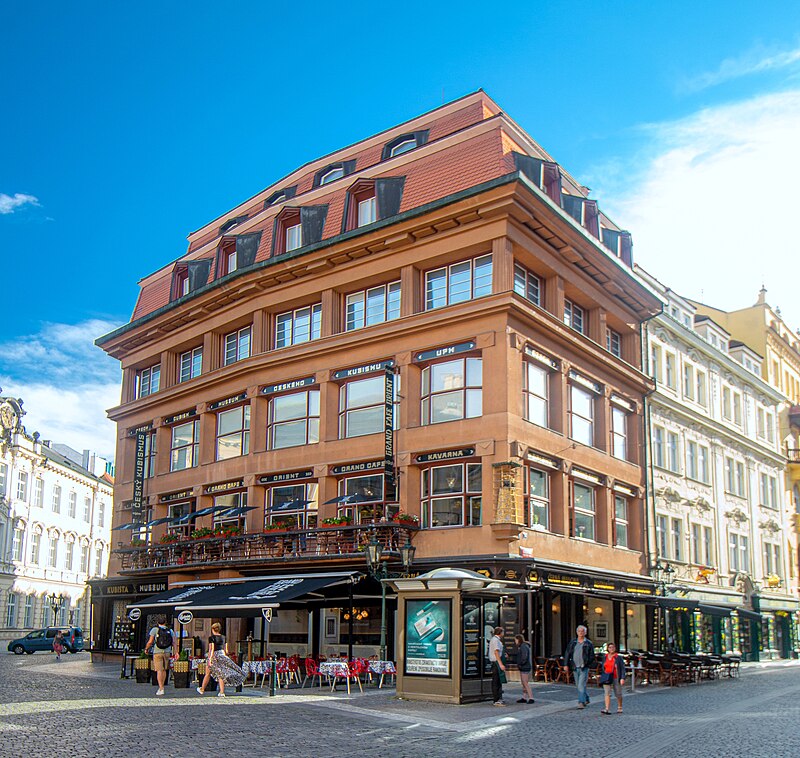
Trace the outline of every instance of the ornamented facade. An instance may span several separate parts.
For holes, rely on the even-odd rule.
[[[107,575],[111,531],[113,480],[106,470],[106,462],[86,452],[82,456],[69,448],[42,441],[38,433],[29,434],[22,423],[25,413],[22,400],[0,396],[0,613],[0,639],[8,640],[20,637],[32,629],[53,624],[82,626],[87,632],[91,621],[88,578]],[[62,596],[63,601],[54,613],[49,596]]]

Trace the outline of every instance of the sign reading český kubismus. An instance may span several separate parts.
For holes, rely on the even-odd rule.
[[[430,600],[410,600],[406,600],[405,661],[405,674],[417,675],[451,677],[451,603],[450,599]]]
[[[143,495],[145,475],[147,431],[137,431],[135,435],[136,446],[135,447],[135,461],[133,481],[133,494],[131,508],[132,523],[141,523],[143,515]]]

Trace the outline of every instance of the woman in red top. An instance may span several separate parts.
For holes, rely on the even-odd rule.
[[[623,700],[622,687],[624,685],[625,671],[625,666],[622,657],[618,655],[615,643],[609,643],[607,647],[607,653],[604,661],[602,665],[602,670],[600,681],[604,689],[605,708],[600,713],[606,715],[610,714],[610,704],[612,687],[616,696],[618,705],[617,713],[622,713],[623,710],[622,705]]]

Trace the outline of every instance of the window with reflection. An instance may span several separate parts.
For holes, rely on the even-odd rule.
[[[245,405],[217,412],[216,456],[216,460],[223,460],[248,454],[250,438],[250,405]]]
[[[459,463],[442,466],[433,466],[422,470],[422,502],[423,526],[430,528],[461,526],[480,526],[482,517],[482,468],[480,463]]]
[[[268,433],[268,445],[270,449],[277,449],[315,443],[319,442],[319,423],[320,419],[319,390],[309,390],[272,397],[270,403],[270,409]]]
[[[275,486],[268,489],[266,495],[265,526],[275,525],[288,529],[311,529],[316,527],[318,522],[318,484],[314,482]]]
[[[573,536],[590,540],[595,540],[595,493],[592,487],[574,482],[573,485],[573,523],[574,525]]]
[[[433,364],[424,368],[422,372],[422,425],[434,424],[482,416],[482,358],[463,358]]]

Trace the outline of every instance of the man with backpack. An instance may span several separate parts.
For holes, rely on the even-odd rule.
[[[156,672],[158,684],[157,696],[163,696],[165,692],[164,688],[166,683],[170,657],[171,657],[174,639],[174,634],[171,628],[166,626],[166,618],[163,614],[156,617],[156,626],[150,630],[148,642],[145,647],[145,652],[152,650],[153,654],[153,668]]]

